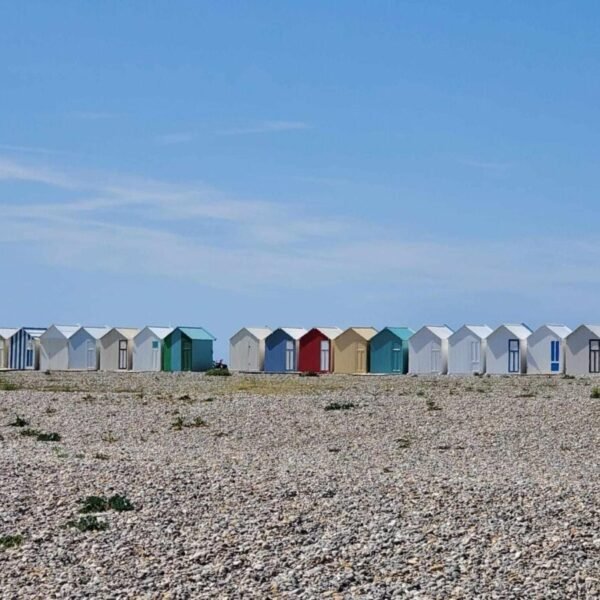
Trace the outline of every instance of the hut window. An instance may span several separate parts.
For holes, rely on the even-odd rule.
[[[600,340],[590,340],[589,345],[589,373],[600,373]]]
[[[118,368],[121,370],[126,370],[128,362],[127,358],[127,340],[119,340]]]
[[[31,340],[27,341],[26,350],[26,359],[25,364],[26,368],[32,368],[33,366],[34,358],[33,343]]]
[[[520,351],[519,340],[515,339],[510,339],[508,342],[508,373],[518,373],[520,370]]]

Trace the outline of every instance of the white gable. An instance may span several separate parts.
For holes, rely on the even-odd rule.
[[[300,328],[291,328],[281,327],[283,328],[279,328],[286,333],[291,337],[296,340],[297,340],[301,337],[306,333],[307,333],[307,330]]]
[[[165,339],[169,334],[173,332],[174,328],[170,327],[158,327],[150,326],[146,328],[154,334],[154,335],[160,339]]]
[[[331,340],[332,340],[339,336],[342,332],[341,328],[333,327],[316,327],[316,329],[326,337]]]
[[[271,328],[263,327],[247,327],[242,329],[246,331],[257,340],[262,340],[269,336],[272,332]]]

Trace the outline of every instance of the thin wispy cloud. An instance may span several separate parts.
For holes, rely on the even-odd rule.
[[[309,124],[301,121],[278,121],[266,121],[250,126],[225,129],[218,132],[219,135],[246,135],[272,133],[277,133],[291,131],[296,131],[310,129],[311,127]]]
[[[179,132],[175,133],[172,133],[160,135],[155,138],[155,141],[160,145],[173,145],[185,143],[192,141],[195,137],[194,133],[190,132]]]
[[[70,114],[74,118],[82,120],[89,120],[93,121],[98,120],[105,120],[117,118],[119,115],[115,113],[104,111],[76,111]]]
[[[27,154],[54,155],[62,155],[71,154],[70,152],[40,147],[22,146],[18,145],[4,144],[0,144],[0,150],[4,150],[12,152],[23,153]]]

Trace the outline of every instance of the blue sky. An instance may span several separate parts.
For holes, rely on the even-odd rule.
[[[526,323],[600,321],[600,237],[598,230],[600,7],[596,1],[440,2],[152,2],[5,2],[0,9],[0,272],[5,293],[0,294],[0,325],[67,323],[135,325],[154,324],[202,324],[219,336],[216,355],[226,357],[226,339],[242,325],[403,325],[520,322]]]

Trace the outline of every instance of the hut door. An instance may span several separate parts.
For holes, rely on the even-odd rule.
[[[287,340],[285,348],[285,371],[295,371],[295,360],[294,342],[291,340]]]
[[[431,350],[431,373],[440,373],[441,369],[441,349],[438,345],[434,345]]]
[[[560,367],[560,342],[556,340],[552,340],[550,346],[550,370],[554,373],[559,371]]]
[[[192,342],[188,339],[184,339],[182,342],[182,371],[192,371]]]
[[[329,357],[330,350],[329,341],[323,339],[320,344],[320,370],[323,372],[329,371],[330,363],[330,355]]]
[[[160,344],[158,340],[152,340],[152,370],[156,371],[160,371]]]
[[[401,372],[401,357],[402,351],[401,344],[396,342],[392,346],[392,372]]]
[[[508,342],[508,373],[520,373],[520,348],[518,339],[509,339]]]
[[[590,340],[589,345],[589,373],[600,373],[600,340]]]
[[[33,341],[29,339],[26,344],[25,365],[25,369],[34,369],[34,354]]]
[[[247,358],[246,360],[247,364],[247,368],[248,372],[253,370],[252,351],[252,346],[249,342],[247,348]]]
[[[471,341],[471,360],[472,372],[475,373],[480,372],[480,365],[481,345],[481,341]]]
[[[0,368],[3,368],[5,364],[5,344],[4,340],[0,340]]]
[[[128,366],[128,344],[127,340],[119,340],[118,361],[118,370],[127,370]]]
[[[87,343],[86,354],[86,365],[88,370],[92,370],[96,369],[96,346],[94,341],[88,339]]]
[[[361,345],[360,344],[357,348],[357,367],[356,372],[360,373],[365,371],[366,370],[365,365],[366,361],[365,360],[365,348]]]

